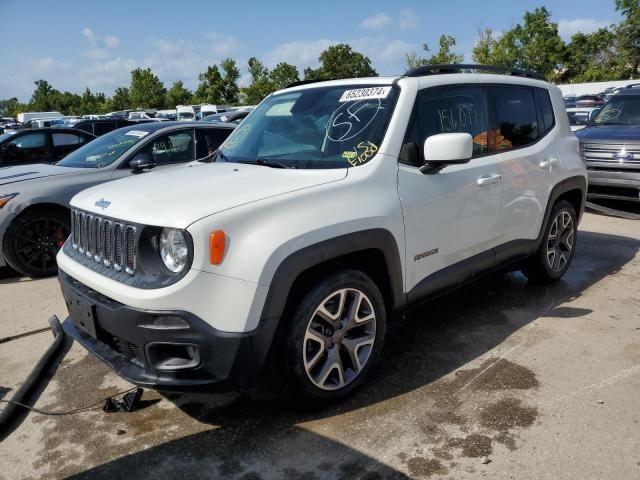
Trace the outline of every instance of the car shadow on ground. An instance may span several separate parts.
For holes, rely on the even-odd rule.
[[[533,372],[510,362],[502,363],[491,378],[480,378],[484,366],[504,361],[487,354],[513,335],[526,336],[525,328],[540,317],[556,317],[563,320],[589,315],[592,310],[562,305],[579,297],[589,288],[609,275],[615,274],[635,257],[640,247],[640,241],[629,237],[581,231],[573,265],[563,280],[550,286],[533,286],[519,273],[488,277],[426,304],[391,329],[378,367],[366,387],[341,404],[318,411],[305,410],[296,405],[265,399],[242,396],[226,402],[215,396],[186,394],[165,396],[175,405],[206,428],[115,459],[78,474],[71,478],[158,478],[191,477],[260,479],[265,478],[315,479],[322,478],[408,478],[406,474],[388,466],[392,462],[385,455],[385,428],[381,423],[409,403],[430,405],[423,413],[408,422],[425,422],[425,429],[437,429],[441,422],[457,422],[455,409],[471,391],[469,385],[485,383],[483,389],[512,384],[510,388],[535,388],[538,384]],[[404,464],[413,477],[448,472],[440,462],[422,459],[422,463]],[[374,455],[363,453],[366,436],[381,445]],[[471,362],[483,356],[488,358],[479,368],[464,368]],[[317,432],[319,423],[321,431],[338,432],[333,438]]]

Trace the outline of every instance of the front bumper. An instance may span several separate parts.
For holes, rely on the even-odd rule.
[[[70,315],[62,325],[66,332],[125,379],[134,384],[145,387],[168,391],[226,391],[249,386],[254,382],[265,361],[275,329],[274,322],[263,322],[253,331],[245,333],[230,333],[218,331],[194,315],[183,311],[154,311],[132,308],[108,298],[60,271],[59,281]],[[160,318],[180,319],[181,328],[163,328],[153,323]]]
[[[593,199],[599,198],[640,202],[640,171],[601,170],[595,169],[588,169],[589,184],[588,191],[588,198]]]

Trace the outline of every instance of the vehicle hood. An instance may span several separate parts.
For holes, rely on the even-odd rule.
[[[191,164],[185,167],[153,172],[100,185],[80,192],[71,201],[71,206],[109,217],[140,224],[181,228],[185,228],[192,223],[205,217],[231,208],[299,190],[344,179],[347,175],[347,169],[326,169],[304,170],[271,168],[262,166],[232,163],[213,163],[209,164]]]
[[[640,125],[633,125],[629,126],[625,125],[599,126],[594,125],[583,129],[575,133],[581,142],[596,143],[640,143]]]
[[[71,174],[86,170],[87,169],[70,168],[44,164],[33,164],[21,166],[5,167],[0,168],[0,186],[48,177]]]

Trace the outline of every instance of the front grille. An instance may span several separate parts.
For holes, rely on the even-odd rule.
[[[629,170],[640,169],[640,145],[612,144],[590,143],[581,143],[581,154],[584,161],[587,166],[593,169],[622,169]]]
[[[93,260],[117,271],[125,271],[130,275],[134,275],[136,270],[136,260],[137,242],[136,227],[77,210],[72,210],[72,242],[73,249]]]

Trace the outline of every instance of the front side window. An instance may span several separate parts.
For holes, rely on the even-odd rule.
[[[27,134],[18,137],[9,142],[10,143],[21,149],[29,149],[42,148],[46,147],[47,139],[45,133],[41,132],[36,132]]]
[[[193,133],[190,129],[189,131],[183,131],[175,132],[163,135],[152,141],[141,149],[138,154],[142,153],[150,155],[153,157],[157,165],[164,165],[194,161],[194,148]]]
[[[420,92],[418,99],[418,112],[419,152],[427,138],[433,135],[447,133],[469,133],[473,139],[473,157],[483,156],[488,152],[486,107],[484,94],[482,88],[476,87],[461,86],[459,87],[435,88]]]
[[[131,127],[113,131],[102,136],[90,142],[69,154],[62,160],[55,165],[61,166],[80,168],[103,168],[111,164],[129,149],[143,140],[151,132],[135,127]]]
[[[222,146],[216,160],[259,164],[295,168],[336,168],[355,167],[370,161],[379,149],[395,104],[397,92],[392,86],[322,86],[291,92],[286,92],[268,97],[236,128]]]
[[[622,95],[612,97],[598,113],[594,118],[593,123],[598,126],[615,125],[640,125],[640,95]]]
[[[535,143],[540,136],[538,126],[536,108],[533,96],[533,89],[525,87],[489,87],[489,96],[494,115],[496,128],[493,139],[489,139],[490,146],[494,142],[494,150],[501,151],[525,146]]]

